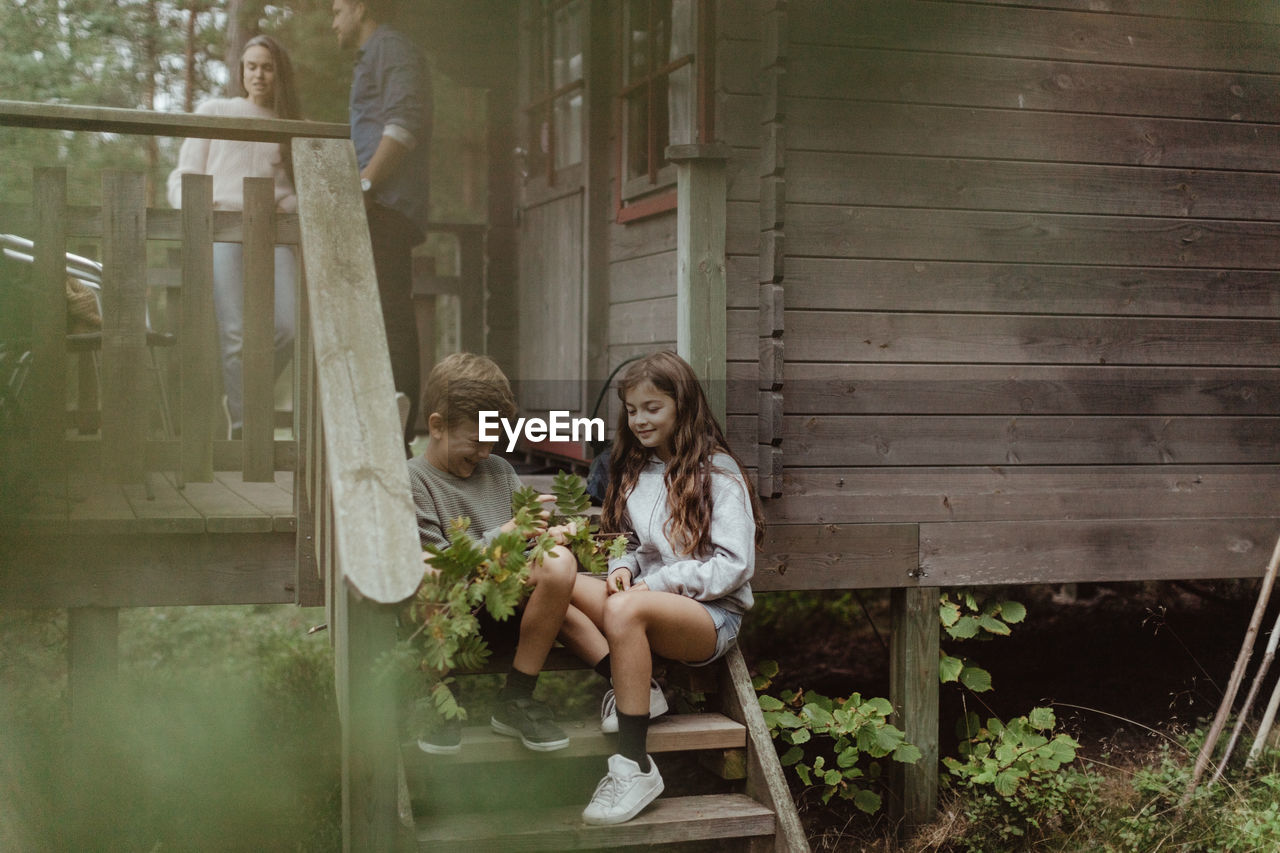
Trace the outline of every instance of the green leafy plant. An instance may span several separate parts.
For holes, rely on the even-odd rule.
[[[983,726],[976,714],[968,713],[957,725],[959,758],[945,757],[942,762],[960,787],[968,792],[964,809],[971,826],[963,841],[967,850],[988,853],[1009,848],[1027,838],[1061,830],[1064,816],[1079,809],[1069,807],[1092,797],[1091,777],[1066,769],[1075,759],[1079,744],[1067,734],[1053,731],[1057,721],[1051,708],[1039,707],[1006,723],[991,717]]]
[[[627,544],[626,536],[602,537],[587,514],[590,504],[585,482],[582,478],[572,474],[561,472],[554,477],[551,492],[555,499],[555,508],[548,522],[550,526],[570,526],[562,542],[573,554],[583,569],[593,574],[607,573],[608,560],[624,556]],[[535,517],[545,506],[538,501],[538,492],[531,487],[523,487],[513,495],[513,513],[518,514],[525,509]]]
[[[864,699],[857,692],[844,699],[832,699],[813,691],[782,690],[777,697],[765,693],[778,673],[777,662],[763,661],[753,680],[765,721],[773,738],[787,748],[780,758],[782,765],[793,767],[799,779],[807,786],[821,786],[824,804],[837,794],[868,814],[876,812],[882,804],[881,795],[864,784],[881,777],[880,759],[887,757],[899,762],[914,763],[921,758],[920,749],[906,741],[903,732],[888,722],[893,708],[885,698]]]
[[[539,531],[541,513],[548,508],[532,487],[522,487],[512,495],[513,530],[500,534],[486,544],[472,539],[468,517],[451,520],[448,545],[425,547],[429,567],[415,595],[403,609],[401,621],[407,635],[379,661],[382,673],[413,680],[406,685],[415,695],[409,726],[424,730],[440,718],[465,719],[466,711],[456,700],[448,673],[457,669],[478,669],[487,661],[491,650],[479,632],[478,614],[482,609],[498,622],[511,617],[529,592],[528,579],[530,567],[557,547],[556,539],[546,530]],[[561,472],[554,478],[551,494],[557,499],[546,524],[562,528],[563,543],[587,570],[599,573],[607,569],[607,559],[626,553],[626,536],[601,539],[586,512],[590,503],[582,478]]]
[[[939,616],[942,628],[950,638],[958,640],[990,639],[996,636],[1008,636],[1011,632],[1010,625],[1022,622],[1026,616],[1026,607],[1017,601],[982,598],[968,590],[943,592],[940,597]],[[958,682],[974,692],[984,692],[992,689],[992,680],[989,671],[975,665],[969,658],[952,656],[940,650],[939,676],[942,683]]]

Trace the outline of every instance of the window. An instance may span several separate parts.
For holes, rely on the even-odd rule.
[[[582,159],[584,93],[583,74],[583,0],[535,0],[529,20],[529,97],[526,109],[528,133],[525,148],[527,155],[527,170],[530,175],[545,175],[548,183],[554,183],[556,171],[580,163]]]
[[[622,14],[622,75],[619,110],[620,127],[620,205],[632,204],[642,197],[671,186],[675,181],[674,167],[666,160],[665,150],[668,145],[702,142],[709,132],[706,120],[699,120],[698,107],[706,102],[707,79],[694,59],[701,43],[710,33],[706,0],[626,0]],[[653,207],[651,199],[641,207]],[[670,210],[673,200],[662,208]]]

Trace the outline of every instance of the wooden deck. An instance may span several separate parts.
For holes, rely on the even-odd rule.
[[[293,500],[293,472],[277,471],[272,482],[246,482],[241,472],[216,472],[212,483],[195,482],[179,487],[174,473],[151,472],[144,483],[126,485],[108,484],[96,477],[69,482],[65,488],[57,483],[44,483],[37,489],[33,508],[19,520],[19,532],[26,535],[97,535],[294,532],[296,528]]]
[[[30,510],[0,540],[0,600],[18,607],[143,606],[174,604],[291,603],[296,600],[296,526],[292,472],[281,471],[272,482],[246,482],[240,472],[217,472],[212,482],[192,482],[179,489],[174,473],[149,472],[143,484],[110,484],[96,477],[41,482],[36,489]]]

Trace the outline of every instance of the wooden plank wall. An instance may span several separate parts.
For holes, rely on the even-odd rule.
[[[919,523],[922,583],[1255,574],[1280,527],[1280,370],[1280,12],[1272,3],[1133,0],[1108,13],[1087,0],[952,2],[945,0],[791,0],[786,4],[785,219],[782,494],[766,507],[774,524]],[[755,278],[765,204],[736,181],[729,212],[731,378],[755,378],[759,345]],[[753,78],[762,52],[723,50],[721,137],[736,149],[760,148],[765,139]],[[750,437],[755,401],[745,392],[730,399],[732,434]],[[745,39],[746,0],[721,15],[723,45]]]

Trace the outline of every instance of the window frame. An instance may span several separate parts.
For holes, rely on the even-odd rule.
[[[689,7],[692,51],[659,66],[650,51],[644,77],[628,79],[631,63],[630,42],[630,3],[624,4],[619,14],[619,64],[615,105],[616,174],[615,179],[615,217],[617,222],[624,223],[674,210],[677,206],[676,165],[665,161],[665,151],[670,139],[658,139],[658,122],[646,120],[647,174],[634,176],[628,174],[630,154],[629,107],[633,94],[646,88],[646,102],[650,117],[658,98],[655,92],[657,85],[667,85],[672,73],[692,65],[690,93],[685,121],[697,143],[707,143],[714,139],[713,67],[715,54],[713,1],[709,0],[690,0]],[[653,32],[652,15],[655,0],[645,0],[650,19],[648,32]],[[671,99],[665,98],[668,112],[665,128],[670,128]]]
[[[582,58],[577,77],[558,87],[553,88],[554,79],[556,19],[557,13],[575,4],[579,7],[579,34],[583,39],[587,35],[582,26],[589,21],[588,0],[529,0],[523,25],[528,54],[522,58],[527,80],[526,102],[521,107],[524,124],[521,149],[527,165],[521,169],[527,192],[533,179],[541,179],[546,189],[540,192],[535,188],[532,194],[537,195],[552,191],[559,184],[577,185],[581,183],[583,150],[579,139],[579,156],[576,161],[557,166],[557,146],[556,109],[559,102],[577,93],[581,99],[579,133],[583,131],[587,120],[586,109],[585,50],[578,53]],[[531,169],[527,164],[535,160],[544,160]],[[545,154],[543,150],[543,128],[546,134]]]

